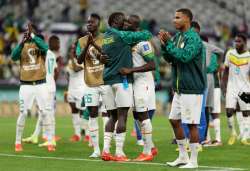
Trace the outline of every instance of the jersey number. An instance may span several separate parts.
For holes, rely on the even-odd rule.
[[[92,103],[92,94],[86,94],[84,97],[85,103]]]

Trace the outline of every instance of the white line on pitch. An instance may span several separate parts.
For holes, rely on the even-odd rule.
[[[97,162],[102,162],[102,160],[92,159],[77,158],[73,158],[55,157],[42,156],[28,155],[20,155],[12,154],[0,153],[0,156],[5,157],[10,157],[25,158],[42,159],[60,160],[71,161],[80,161]],[[199,168],[209,169],[213,169],[221,171],[240,171],[247,170],[242,168],[225,167],[207,166],[199,166]],[[167,165],[163,163],[147,162],[120,162],[118,163],[129,164],[147,165],[156,165],[161,166],[165,166]],[[116,163],[118,162],[113,162]]]

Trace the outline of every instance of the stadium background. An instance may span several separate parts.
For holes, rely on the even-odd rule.
[[[103,32],[107,26],[106,21],[107,17],[111,12],[118,11],[122,11],[128,14],[139,14],[142,18],[141,28],[150,30],[155,36],[162,27],[172,32],[175,31],[171,23],[174,12],[177,8],[187,7],[193,10],[195,20],[201,23],[202,30],[202,34],[208,36],[210,41],[222,48],[226,49],[232,45],[232,38],[236,33],[241,32],[248,33],[249,31],[247,24],[250,20],[250,5],[250,1],[238,0],[209,0],[205,1],[201,0],[167,0],[169,1],[159,0],[150,1],[144,0],[118,0],[59,0],[0,0],[0,93],[0,115],[18,115],[18,105],[17,100],[18,98],[19,72],[18,64],[13,63],[10,58],[11,50],[20,40],[26,25],[30,21],[36,24],[46,39],[52,34],[59,35],[61,42],[61,48],[60,52],[61,56],[60,66],[61,70],[57,84],[58,89],[57,94],[57,114],[64,114],[69,113],[68,105],[64,105],[63,100],[63,92],[67,86],[66,75],[66,71],[65,67],[67,63],[69,45],[80,35],[84,32],[86,18],[90,12],[96,12],[102,16],[102,20],[100,30]],[[161,85],[162,89],[157,92],[157,97],[158,113],[167,113],[168,93],[171,83],[171,76],[170,66],[161,60],[160,61]]]
[[[67,64],[67,57],[69,46],[84,30],[86,18],[91,12],[98,12],[103,18],[100,30],[105,31],[107,17],[111,12],[118,11],[122,11],[128,14],[139,14],[143,20],[141,28],[150,30],[155,36],[161,27],[174,33],[174,29],[171,22],[174,12],[177,8],[186,7],[191,9],[194,14],[194,19],[201,23],[202,30],[202,34],[207,35],[210,41],[222,48],[226,49],[232,46],[232,39],[237,32],[243,32],[248,34],[250,30],[247,26],[250,21],[250,0],[155,0],[151,1],[147,0],[0,0],[0,126],[0,166],[0,170],[26,171],[41,170],[94,170],[114,171],[119,170],[175,170],[175,168],[166,167],[164,163],[174,159],[177,154],[175,150],[176,145],[170,144],[172,137],[172,131],[166,116],[168,109],[168,93],[171,83],[171,67],[160,59],[161,87],[163,88],[157,92],[157,116],[153,119],[154,141],[159,150],[159,154],[152,163],[124,163],[126,164],[104,162],[97,160],[91,160],[88,157],[92,150],[86,143],[71,144],[68,140],[73,131],[69,106],[63,102],[63,93],[67,86],[65,65]],[[18,64],[13,63],[10,59],[11,49],[21,40],[25,26],[30,21],[34,22],[45,36],[46,41],[51,34],[55,34],[59,36],[61,40],[61,57],[60,65],[61,69],[59,78],[57,82],[57,115],[68,115],[56,118],[57,124],[56,128],[57,134],[63,138],[58,143],[57,151],[53,153],[49,153],[44,149],[38,148],[37,145],[27,144],[24,145],[25,151],[19,155],[14,152],[14,144],[16,120],[19,110],[18,106],[19,72]],[[243,146],[238,142],[232,147],[226,144],[228,133],[225,114],[222,113],[221,118],[222,136],[222,140],[225,144],[221,147],[205,149],[199,154],[200,170],[217,170],[221,171],[236,170],[250,170],[249,161],[249,147]],[[136,157],[139,153],[141,149],[136,145],[136,140],[128,134],[126,138],[126,154],[132,158]],[[32,133],[36,120],[35,116],[27,120],[24,133],[24,137],[28,136]],[[133,119],[129,116],[128,129],[129,134],[133,127]],[[36,114],[36,106],[33,107],[32,114]],[[102,139],[100,142],[102,148]],[[103,138],[101,133],[100,139]]]

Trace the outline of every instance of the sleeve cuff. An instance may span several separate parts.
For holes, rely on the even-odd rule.
[[[36,36],[35,35],[34,33],[31,33],[31,37],[32,39]]]

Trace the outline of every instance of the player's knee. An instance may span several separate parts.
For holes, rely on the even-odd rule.
[[[126,124],[122,123],[118,123],[116,130],[116,133],[121,133],[126,132]]]
[[[233,110],[235,109],[226,109],[226,113],[227,117],[232,117],[235,111]]]
[[[216,119],[219,118],[219,114],[217,113],[213,113],[212,115],[211,113],[212,119]]]
[[[179,124],[177,120],[169,119],[171,120],[169,120],[171,124],[174,129],[177,128],[178,128]]]
[[[98,107],[88,107],[90,117],[94,118],[98,117]]]
[[[149,119],[149,116],[147,112],[141,112],[138,116],[138,120],[141,122],[147,119]]]

